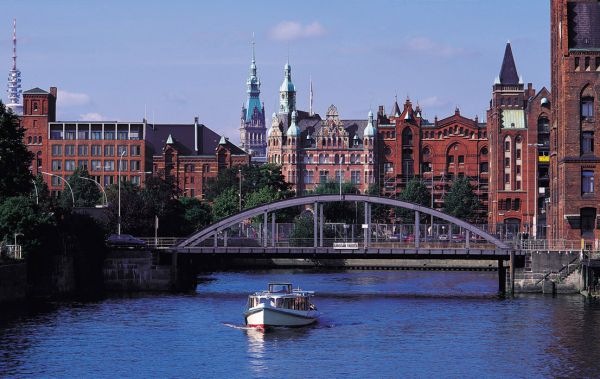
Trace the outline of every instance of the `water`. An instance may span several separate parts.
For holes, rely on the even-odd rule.
[[[3,310],[0,316],[0,377],[187,377],[259,377],[282,378],[329,377],[499,377],[595,377],[600,367],[600,304],[589,304],[580,296],[522,296],[509,300],[500,300],[495,295],[497,284],[496,273],[474,272],[367,271],[337,272],[273,270],[239,273],[217,273],[206,277],[193,295],[141,295],[129,297],[111,297],[95,302],[59,302],[27,309]],[[267,282],[287,280],[318,293],[315,301],[323,315],[317,325],[299,329],[283,329],[264,333],[243,327],[242,313],[248,293],[265,288]]]

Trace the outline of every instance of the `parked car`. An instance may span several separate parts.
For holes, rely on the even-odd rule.
[[[438,236],[438,240],[443,241],[448,241],[448,235],[446,234],[441,234],[439,235]]]
[[[401,239],[405,242],[413,242],[415,241],[415,237],[414,234],[410,234],[406,235]]]
[[[111,246],[130,247],[137,247],[146,246],[146,242],[140,239],[136,238],[131,235],[127,234],[111,234],[106,241],[107,245]]]
[[[453,234],[452,237],[452,241],[455,242],[464,242],[465,240],[465,236],[461,234]]]

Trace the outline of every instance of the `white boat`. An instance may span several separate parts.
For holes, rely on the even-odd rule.
[[[298,289],[293,289],[291,283],[269,283],[267,291],[263,291],[257,292],[249,296],[248,300],[247,309],[244,313],[246,325],[250,327],[265,328],[273,326],[277,326],[296,327],[308,325],[315,322],[318,316],[316,306],[310,302],[310,298],[315,295],[313,291],[306,291]]]

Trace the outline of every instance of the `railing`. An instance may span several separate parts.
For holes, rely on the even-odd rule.
[[[183,240],[183,238],[175,237],[161,237],[157,238],[151,237],[139,237],[139,239],[145,241],[148,247],[161,248],[168,248],[176,245]]]
[[[7,256],[10,258],[14,259],[19,260],[23,259],[22,252],[22,246],[20,245],[6,245]]]
[[[536,284],[536,285],[540,283],[546,279],[552,274],[555,281],[560,281],[564,279],[576,270],[581,264],[580,258],[581,257],[577,256],[565,265],[559,270],[555,272],[549,272],[544,275]],[[579,261],[578,264],[574,262]],[[573,269],[570,268],[573,267]]]
[[[536,240],[530,239],[532,240],[517,240],[513,242],[514,247],[518,249],[525,250],[586,250],[584,245],[584,249],[582,249],[582,244],[581,240],[550,240],[542,239]]]

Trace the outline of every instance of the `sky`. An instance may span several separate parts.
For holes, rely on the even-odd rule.
[[[366,118],[368,111],[382,105],[389,111],[396,95],[400,104],[408,97],[421,105],[425,119],[448,117],[458,106],[464,116],[485,118],[494,79],[499,73],[506,42],[511,42],[519,75],[539,89],[550,84],[549,0],[418,0],[375,0],[229,1],[140,0],[66,1],[6,0],[0,18],[0,74],[3,65],[7,75],[11,67],[12,19],[17,18],[18,66],[22,73],[23,89],[58,87],[57,119],[62,120],[100,120],[141,121],[145,114],[150,123],[193,123],[195,115],[205,125],[239,143],[240,110],[246,96],[246,85],[251,57],[251,40],[254,33],[258,71],[268,124],[278,104],[278,92],[288,56],[297,92],[297,109],[308,110],[310,77],[313,81],[314,111],[324,116],[330,103],[336,105],[342,119]],[[4,89],[0,97],[6,103],[7,97]]]

